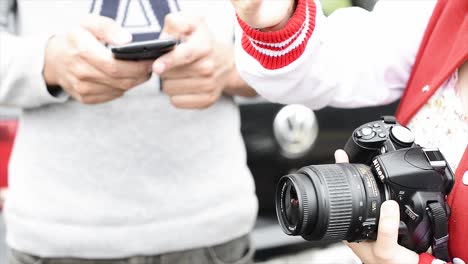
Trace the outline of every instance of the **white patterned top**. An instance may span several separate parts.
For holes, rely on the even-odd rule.
[[[467,102],[463,102],[461,94],[461,89],[458,84],[458,72],[456,71],[429,100],[417,114],[413,117],[408,126],[414,134],[416,139],[416,143],[424,147],[437,147],[443,154],[455,173],[462,156],[468,143],[468,111]]]

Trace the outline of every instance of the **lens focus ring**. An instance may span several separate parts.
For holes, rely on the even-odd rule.
[[[322,165],[319,172],[325,181],[329,194],[329,201],[330,205],[329,216],[329,223],[323,239],[330,240],[342,239],[347,235],[352,218],[352,199],[351,188],[340,164],[333,164],[331,165]]]

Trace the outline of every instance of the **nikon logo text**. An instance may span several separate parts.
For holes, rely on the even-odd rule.
[[[377,175],[382,182],[384,181],[384,175],[382,171],[381,166],[377,159],[374,159],[373,162],[374,167],[377,174]]]

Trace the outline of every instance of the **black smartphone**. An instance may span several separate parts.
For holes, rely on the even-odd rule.
[[[178,42],[174,39],[159,39],[147,41],[136,42],[118,46],[112,46],[111,49],[116,59],[125,60],[154,60],[166,53],[174,49]]]

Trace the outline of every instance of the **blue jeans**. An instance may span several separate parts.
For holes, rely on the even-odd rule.
[[[8,263],[11,264],[229,264],[253,264],[253,258],[254,250],[251,244],[250,237],[247,235],[242,237],[220,245],[190,250],[151,256],[136,256],[119,259],[89,259],[67,258],[42,258],[12,249],[9,250]]]

